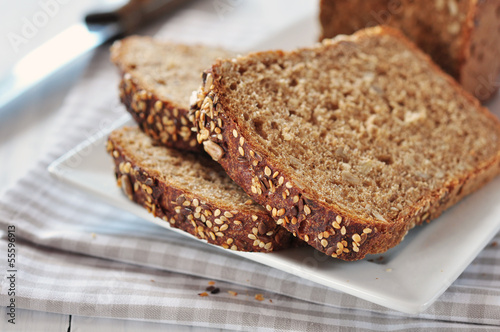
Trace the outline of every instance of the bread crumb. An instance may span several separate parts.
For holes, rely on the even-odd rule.
[[[387,267],[386,272],[392,272],[392,268],[388,268]]]
[[[264,299],[263,295],[261,294],[256,294],[255,297],[255,299],[259,301],[263,301]]]
[[[91,236],[94,240],[96,237],[96,233],[91,233]]]
[[[210,281],[209,280],[208,285],[215,285],[215,281]]]
[[[238,294],[237,292],[231,291],[227,291],[230,295],[235,296],[239,295]]]
[[[207,292],[203,292],[198,294],[200,297],[204,297],[209,296]]]
[[[496,242],[492,242],[491,245],[491,247],[496,247],[498,244],[498,242],[494,241]]]

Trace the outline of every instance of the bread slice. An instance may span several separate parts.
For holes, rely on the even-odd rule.
[[[330,38],[340,34],[350,34],[360,29],[375,25],[384,24],[400,29],[423,50],[432,56],[434,61],[461,83],[468,92],[483,100],[488,99],[499,88],[498,79],[500,72],[500,0],[488,0],[484,1],[470,0],[459,1],[455,0],[425,1],[402,0],[398,1],[388,0],[320,0],[320,20],[322,28],[322,38]]]
[[[143,206],[155,216],[161,218],[172,227],[178,228],[210,243],[232,250],[268,252],[286,248],[292,244],[292,234],[276,224],[266,211],[259,205],[255,203],[229,178],[218,164],[202,155],[197,155],[155,145],[151,138],[136,127],[125,127],[112,132],[108,140],[107,150],[114,159],[117,182],[128,198]]]
[[[205,149],[254,200],[266,207],[278,223],[320,251],[343,260],[358,260],[369,254],[381,253],[398,244],[412,227],[435,218],[452,205],[487,182],[499,172],[500,156],[500,125],[498,119],[482,106],[450,77],[444,73],[398,31],[387,27],[376,27],[326,41],[321,45],[289,52],[273,51],[251,54],[232,61],[219,61],[204,73],[202,85],[192,109],[192,116]]]
[[[166,146],[178,148],[184,150],[201,150],[195,139],[195,135],[190,129],[193,125],[188,121],[189,99],[192,92],[198,88],[201,73],[217,58],[222,58],[230,56],[229,52],[221,49],[199,45],[186,45],[159,41],[149,37],[132,36],[116,42],[111,46],[111,59],[120,70],[123,75],[119,86],[120,92],[120,99],[134,119],[146,133]]]

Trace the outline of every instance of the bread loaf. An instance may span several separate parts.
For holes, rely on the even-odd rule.
[[[291,233],[276,224],[265,210],[259,205],[255,203],[228,177],[220,166],[205,156],[183,152],[155,145],[151,138],[135,127],[126,127],[112,132],[108,140],[107,150],[114,160],[117,183],[123,190],[129,199],[143,206],[156,217],[161,218],[172,227],[178,228],[210,243],[229,249],[243,251],[270,252],[286,248],[296,243]]]
[[[186,45],[160,41],[150,37],[132,36],[116,42],[111,46],[111,58],[122,74],[122,79],[119,86],[120,92],[120,99],[134,119],[145,132],[163,145],[184,150],[201,151],[191,130],[192,124],[188,121],[189,99],[192,91],[197,89],[202,71],[206,68],[218,57],[228,57],[230,53],[221,49],[199,45]]]
[[[204,148],[251,197],[266,208],[277,222],[313,247],[331,256],[345,260],[358,260],[369,254],[381,253],[398,244],[411,228],[437,217],[446,209],[493,178],[500,171],[500,124],[497,118],[484,108],[398,31],[387,27],[375,27],[323,42],[323,44],[290,52],[273,51],[250,54],[232,61],[218,61],[204,73],[202,85],[192,106],[192,120],[196,124],[197,138]]]
[[[500,86],[499,76],[500,72],[500,0],[462,0],[413,1],[407,0],[320,0],[320,20],[322,28],[322,38],[330,38],[340,34],[349,34],[366,27],[383,24],[392,26],[401,30],[422,49],[430,55],[436,63],[461,83],[466,90],[478,98],[484,100],[488,99]]]

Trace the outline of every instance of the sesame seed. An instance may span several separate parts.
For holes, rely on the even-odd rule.
[[[285,213],[285,209],[283,208],[277,211],[277,216],[283,216]]]
[[[273,175],[272,177],[275,178],[279,175],[279,173],[277,170]]]
[[[363,231],[363,233],[368,234],[372,232],[373,231],[369,228],[365,228]]]
[[[297,224],[298,221],[296,217],[293,217],[291,221],[291,222],[293,225]]]
[[[330,237],[330,233],[328,231],[324,231],[323,233],[323,237],[325,238],[329,238]]]
[[[185,201],[184,201],[182,205],[187,207],[191,205],[191,201],[187,200]]]
[[[339,215],[337,215],[336,218],[337,223],[340,224],[342,221],[342,217]]]
[[[322,241],[321,239],[321,243],[323,247],[326,247],[328,245],[328,241],[325,239],[323,239]]]
[[[222,237],[225,235],[221,232],[218,232],[214,234],[218,237]]]
[[[258,161],[256,160],[255,159],[252,163],[252,164],[255,168],[258,164]]]
[[[344,235],[346,234],[346,230],[345,226],[342,226],[341,230],[341,234]]]
[[[355,233],[352,237],[353,241],[357,242],[358,244],[361,240],[361,239],[360,235],[356,233],[356,235]]]
[[[267,166],[265,166],[264,172],[266,176],[270,176],[272,172],[271,169]]]
[[[257,188],[256,187],[252,185],[251,188],[252,193],[257,194]]]
[[[232,238],[228,238],[226,241],[226,243],[230,245],[231,244],[232,244],[234,240]]]
[[[272,208],[272,216],[275,217],[277,216],[277,209],[276,208]]]
[[[252,229],[252,233],[255,235],[259,234],[258,233],[258,228],[257,227],[253,227]]]
[[[275,233],[272,231],[270,231],[266,233],[266,236],[271,236]]]
[[[163,105],[163,103],[159,100],[157,100],[154,105],[154,109],[157,111],[160,111],[162,109]]]
[[[224,231],[228,229],[228,225],[226,224],[225,224],[220,227],[220,231]]]
[[[287,196],[285,192],[282,192],[282,198],[285,199],[287,198]]]
[[[248,238],[252,239],[253,240],[257,239],[255,238],[257,237],[253,234],[248,234]]]
[[[355,252],[359,252],[359,249],[357,245],[355,244],[353,244],[353,251]]]
[[[236,245],[232,245],[230,249],[233,250],[237,250],[237,246]]]
[[[236,129],[233,129],[233,135],[236,139],[238,137],[238,133]]]
[[[270,242],[266,243],[264,247],[266,250],[270,250],[272,248],[272,244],[273,243]]]
[[[227,211],[225,211],[224,214],[225,217],[228,218],[232,218],[233,216],[233,214],[231,212]]]
[[[209,228],[212,228],[213,225],[211,221],[209,219],[208,221],[207,219],[206,224]]]
[[[304,236],[304,239],[307,243],[309,240],[309,236],[307,234]]]
[[[275,222],[279,225],[283,224],[284,220],[284,219],[281,218],[279,219]]]
[[[306,205],[304,205],[304,209],[305,215],[307,215],[311,214],[311,209]]]
[[[216,224],[221,225],[224,223],[221,219],[216,218],[214,221]]]
[[[113,157],[118,158],[120,155],[118,151],[116,150],[114,150],[113,153]]]
[[[241,225],[242,224],[241,221],[237,220],[233,220],[235,221],[233,223],[237,225]]]
[[[297,203],[299,200],[299,196],[297,195],[293,197],[293,203]]]
[[[253,221],[256,221],[258,218],[258,216],[256,215],[252,215],[251,217]]]
[[[319,240],[323,239],[323,233],[322,232],[318,234],[318,239],[321,239]]]
[[[278,180],[278,185],[282,185],[284,182],[284,177],[282,176],[280,176]]]
[[[239,142],[240,145],[243,146],[244,142],[245,141],[243,137],[241,135]]]
[[[217,217],[221,214],[221,211],[218,209],[217,208],[214,212],[214,216]]]
[[[293,187],[291,183],[289,182],[287,182],[285,186],[290,189]]]
[[[266,205],[266,209],[270,212],[272,211],[272,207],[270,205]]]
[[[245,152],[244,154],[244,149],[240,146],[238,149],[239,152],[241,156],[244,156]]]
[[[181,207],[180,206],[176,206],[174,209],[174,210],[178,215],[181,211]]]
[[[215,234],[212,232],[209,233],[211,238],[213,239],[211,240],[215,240]]]
[[[199,200],[195,198],[192,203],[194,207],[198,207],[199,205]]]
[[[332,226],[336,229],[340,229],[341,228],[339,224],[335,221],[332,223]]]

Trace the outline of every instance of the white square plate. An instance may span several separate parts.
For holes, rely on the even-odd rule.
[[[372,256],[358,262],[345,262],[330,258],[310,248],[303,248],[267,254],[263,253],[247,253],[228,251],[242,257],[258,262],[398,311],[413,314],[425,310],[448,288],[500,229],[500,176],[478,192],[468,197],[428,225],[412,230],[401,244],[382,255]],[[191,235],[170,227],[169,223],[154,217],[141,207],[129,201],[116,185],[112,170],[112,159],[106,154],[104,146],[109,132],[104,132],[97,136],[90,138],[51,164],[48,170],[55,176],[65,182],[99,196],[109,203],[135,214],[144,219],[182,234],[196,241],[202,241]],[[259,49],[283,47],[288,49],[295,46],[312,44],[317,37],[316,15],[308,12],[304,18],[296,21],[289,27],[248,48]],[[499,115],[500,111],[500,95],[489,104],[489,108]],[[115,128],[131,122],[128,116],[117,123]]]

